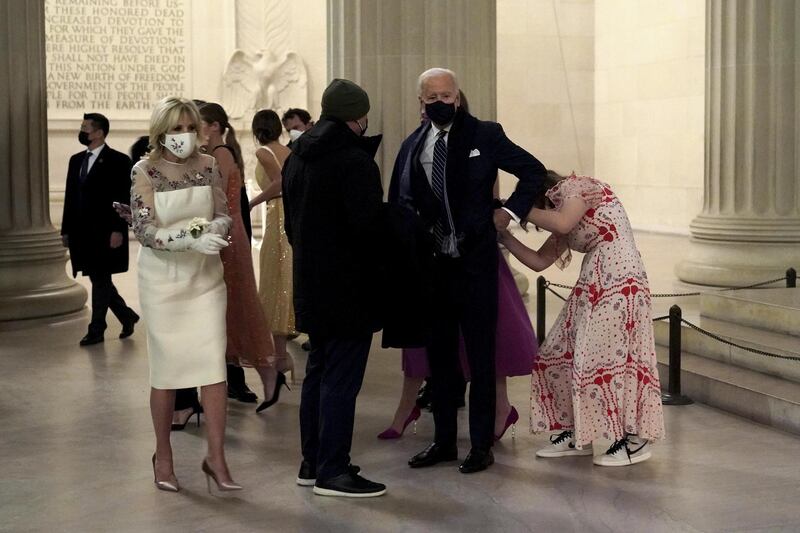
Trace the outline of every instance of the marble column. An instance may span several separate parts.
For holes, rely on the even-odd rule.
[[[690,225],[692,236],[688,258],[677,266],[678,277],[683,281],[706,285],[736,286],[778,277],[788,268],[800,265],[800,142],[800,4],[793,0],[706,0],[706,134],[704,203],[703,210]]]
[[[0,122],[0,181],[0,321],[59,315],[81,309],[87,299],[86,290],[65,275],[66,254],[59,235],[50,222],[48,185],[44,10],[44,0],[0,0]]]
[[[419,125],[419,104],[417,98],[417,77],[428,67],[446,67],[456,72],[461,88],[467,96],[472,114],[489,121],[496,118],[496,10],[494,0],[458,0],[438,1],[416,0],[328,0],[328,78],[342,77],[351,79],[363,86],[370,96],[371,102],[369,133],[384,133],[384,140],[376,159],[383,172],[384,184],[388,185],[395,156],[403,139]]]

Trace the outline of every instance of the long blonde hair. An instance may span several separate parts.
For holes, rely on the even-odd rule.
[[[198,129],[201,119],[197,106],[193,101],[184,98],[171,96],[164,98],[157,103],[152,112],[151,116],[149,134],[149,142],[151,149],[147,159],[154,161],[161,159],[163,155],[165,135],[177,125],[182,115],[187,114]],[[199,153],[199,147],[196,143],[192,156]]]

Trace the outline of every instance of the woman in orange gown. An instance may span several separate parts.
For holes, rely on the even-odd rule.
[[[226,181],[226,191],[232,223],[230,233],[230,244],[222,254],[225,281],[227,288],[228,302],[226,318],[228,339],[226,357],[229,362],[243,366],[251,366],[256,369],[263,383],[265,400],[256,411],[262,410],[278,400],[279,388],[286,381],[280,379],[275,367],[273,357],[275,349],[267,318],[258,298],[250,245],[244,226],[241,214],[240,192],[243,180],[243,165],[240,149],[224,109],[217,103],[206,103],[200,107],[201,119],[201,135],[207,139],[207,152],[216,158],[221,172]]]

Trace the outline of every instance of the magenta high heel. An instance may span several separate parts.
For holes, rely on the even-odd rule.
[[[515,437],[515,423],[519,420],[519,416],[517,410],[512,406],[510,411],[508,415],[503,429],[499,436],[495,434],[495,441],[499,441],[503,437],[510,425],[512,429],[511,434],[513,440]]]
[[[390,427],[378,435],[377,438],[384,440],[396,439],[402,436],[407,426],[412,422],[414,423],[413,432],[416,435],[416,421],[422,415],[419,407],[415,406],[405,421],[402,430],[399,432]]]

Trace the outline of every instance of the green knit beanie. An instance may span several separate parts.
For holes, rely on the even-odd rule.
[[[332,81],[323,93],[321,104],[321,115],[335,118],[345,121],[349,121],[358,119],[366,115],[370,108],[369,98],[366,92],[357,84],[349,80],[336,78]]]

